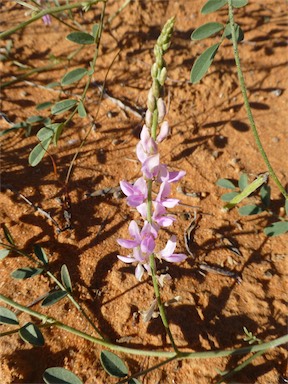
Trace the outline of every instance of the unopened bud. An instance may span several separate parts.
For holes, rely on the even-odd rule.
[[[170,127],[168,122],[166,121],[164,121],[161,126],[160,129],[159,135],[157,137],[156,141],[159,143],[163,141],[170,133]]]
[[[157,99],[159,98],[160,92],[160,87],[159,83],[157,79],[153,79],[153,81],[152,88],[151,88],[153,92],[153,96]]]
[[[148,108],[145,115],[145,123],[148,128],[151,128],[152,126],[152,122],[153,114]]]
[[[160,97],[157,101],[158,117],[158,123],[161,123],[163,120],[166,114],[166,107],[163,99],[161,98]]]
[[[167,77],[167,71],[166,67],[163,67],[161,70],[160,74],[158,79],[161,86],[163,86]]]
[[[151,68],[151,76],[152,78],[156,78],[158,73],[158,68],[156,63],[154,63]]]
[[[164,44],[163,43],[162,48],[165,53],[168,49],[170,45],[170,42]]]
[[[151,87],[148,93],[147,101],[147,105],[149,112],[150,110],[152,114],[153,113],[155,109],[156,105],[156,100],[154,95],[153,88]],[[153,83],[154,85],[154,80]]]

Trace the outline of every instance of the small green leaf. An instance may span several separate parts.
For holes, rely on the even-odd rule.
[[[208,0],[204,5],[201,10],[201,13],[204,14],[208,14],[213,12],[223,7],[227,2],[227,0]]]
[[[0,307],[0,322],[1,324],[5,324],[18,325],[19,323],[19,322],[15,313],[8,309],[4,307]]]
[[[3,225],[3,229],[6,240],[12,245],[15,246],[15,242],[8,228],[4,223]]]
[[[64,286],[71,294],[72,291],[72,287],[71,280],[67,266],[64,263],[61,268],[61,279]]]
[[[33,124],[41,122],[45,119],[45,117],[36,115],[32,115],[34,116],[29,116],[31,117],[27,118],[26,122],[29,124]]]
[[[232,6],[236,8],[240,8],[247,5],[248,4],[248,0],[232,0]]]
[[[0,260],[1,260],[8,256],[10,252],[10,250],[8,249],[0,249]]]
[[[35,244],[34,247],[34,252],[37,258],[45,265],[49,264],[48,263],[48,258],[44,250],[39,244]]]
[[[43,301],[41,305],[43,307],[52,305],[63,299],[66,295],[67,297],[67,292],[65,291],[59,290],[61,291],[55,291],[49,294]]]
[[[266,184],[265,184],[261,187],[260,192],[260,197],[262,202],[265,207],[265,208],[269,208],[270,204],[271,188],[271,187]]]
[[[134,378],[130,379],[129,378],[128,384],[141,384],[141,382]]]
[[[61,85],[60,82],[52,82],[48,84],[45,86],[45,87],[49,89],[54,88]]]
[[[54,140],[54,144],[57,145],[57,143],[62,132],[64,125],[64,123],[59,123],[61,124],[56,124],[58,125],[56,129],[55,130]]]
[[[220,23],[216,22],[210,22],[203,25],[202,25],[192,32],[191,39],[194,40],[199,40],[204,39],[211,36],[216,33],[224,29],[224,25]]]
[[[94,24],[92,30],[92,34],[95,40],[96,40],[98,34],[99,28],[99,24]]]
[[[221,187],[229,189],[233,189],[237,188],[235,186],[230,180],[226,179],[218,179],[216,183],[219,187]]]
[[[75,82],[79,81],[86,75],[87,71],[87,69],[83,68],[77,68],[65,74],[61,80],[62,87],[63,86],[69,85]]]
[[[118,356],[111,352],[107,351],[102,351],[100,357],[100,361],[103,367],[108,374],[114,377],[120,377],[118,378],[124,377],[128,374],[128,370],[125,364]]]
[[[43,269],[42,268],[24,267],[16,270],[11,273],[11,276],[16,279],[25,279],[33,277],[42,273],[43,271]]]
[[[37,132],[37,136],[40,141],[42,142],[49,139],[53,137],[54,133],[53,129],[47,127],[43,127]]]
[[[225,194],[224,193],[221,197],[221,200],[227,202],[231,201],[231,200],[237,196],[238,196],[239,193],[237,192],[230,192]]]
[[[285,210],[287,217],[288,215],[288,199],[286,199],[285,202]]]
[[[95,44],[95,40],[93,36],[87,33],[83,32],[71,32],[66,38],[71,41],[78,44],[83,45]]]
[[[235,23],[235,29],[236,39],[238,43],[242,41],[244,38],[244,33],[240,26],[239,25]],[[224,35],[227,39],[231,40],[232,38],[231,26],[230,23],[227,23],[227,24],[224,31]]]
[[[67,99],[58,102],[52,106],[51,111],[52,114],[57,115],[65,112],[69,110],[74,107],[77,103],[77,100],[71,99]]]
[[[288,232],[288,222],[286,221],[280,221],[272,224],[271,226],[264,228],[264,232],[267,236],[271,237],[280,235],[285,233]]]
[[[29,343],[35,346],[43,346],[44,344],[44,338],[39,328],[34,324],[30,322],[29,322],[24,325],[24,326],[20,328],[19,332],[20,336],[24,341]]]
[[[197,83],[201,80],[208,70],[213,61],[218,49],[221,43],[217,43],[210,47],[205,50],[195,61],[191,71],[190,79],[193,84]]]
[[[36,110],[39,110],[40,111],[48,108],[54,103],[50,102],[44,102],[42,103],[41,103],[36,106]]]
[[[241,191],[242,191],[248,186],[249,182],[248,183],[248,178],[247,174],[243,173],[240,176],[239,180],[238,185]]]
[[[81,118],[85,118],[87,115],[84,105],[82,101],[80,101],[78,105],[78,106],[77,110],[79,115]]]
[[[233,207],[251,194],[263,184],[267,182],[268,176],[268,174],[266,173],[261,175],[245,188],[245,189],[229,202],[229,204],[225,205],[224,209],[229,209],[233,208]]]
[[[246,216],[259,214],[259,213],[263,212],[263,210],[260,206],[254,205],[246,205],[242,207],[240,207],[238,211],[241,216]]]
[[[75,374],[68,370],[60,367],[52,367],[45,370],[43,375],[43,379],[46,384],[82,384],[82,382]]]
[[[46,153],[51,141],[51,138],[47,138],[49,139],[44,140],[40,143],[34,147],[29,156],[29,158],[28,160],[30,165],[34,167],[34,166],[38,165]]]

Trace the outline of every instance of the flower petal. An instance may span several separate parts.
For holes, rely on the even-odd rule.
[[[184,254],[172,254],[172,255],[165,257],[162,258],[168,262],[180,262],[186,259],[188,257]]]
[[[117,243],[121,246],[128,249],[133,248],[138,246],[139,244],[138,242],[134,240],[118,239],[117,238]]]
[[[142,265],[140,264],[139,263],[135,269],[135,276],[138,281],[141,281],[142,278],[144,273],[144,269]]]
[[[167,242],[167,243],[164,249],[159,252],[162,258],[170,257],[168,256],[172,255],[176,247],[176,237],[174,234]]]
[[[117,255],[117,258],[126,263],[131,263],[135,262],[135,259],[131,257],[127,257],[119,255]]]

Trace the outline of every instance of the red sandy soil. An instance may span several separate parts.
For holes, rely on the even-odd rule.
[[[172,136],[161,145],[162,160],[173,169],[186,171],[186,177],[180,181],[181,189],[194,194],[187,196],[174,188],[175,195],[183,203],[171,211],[179,218],[172,227],[162,233],[160,247],[173,232],[178,236],[177,252],[186,252],[183,235],[196,211],[199,219],[194,233],[191,256],[183,263],[174,265],[163,263],[160,268],[168,268],[173,280],[161,290],[164,302],[180,295],[182,300],[168,307],[167,313],[176,342],[181,350],[201,351],[245,346],[243,326],[265,342],[274,339],[286,333],[287,265],[287,235],[269,238],[263,234],[263,229],[272,219],[267,213],[248,217],[241,217],[236,209],[223,213],[220,197],[225,191],[214,184],[220,177],[238,180],[241,173],[247,173],[251,181],[259,174],[266,171],[249,127],[238,82],[231,44],[227,42],[222,46],[207,76],[196,86],[189,82],[190,70],[195,59],[205,48],[214,43],[213,39],[193,43],[189,37],[195,28],[207,21],[226,21],[226,10],[204,17],[199,12],[204,1],[132,1],[110,24],[105,24],[96,70],[87,100],[88,118],[76,118],[64,130],[57,146],[49,149],[57,168],[57,174],[48,155],[34,168],[28,165],[29,153],[37,143],[35,128],[28,138],[21,129],[2,138],[1,167],[0,221],[9,228],[19,248],[32,253],[34,243],[40,244],[50,257],[50,271],[59,277],[62,264],[67,264],[74,287],[74,295],[100,330],[113,341],[126,338],[122,344],[132,348],[172,350],[159,318],[144,323],[139,311],[148,310],[153,298],[153,288],[149,277],[140,283],[135,280],[133,267],[118,260],[116,255],[124,252],[116,242],[117,238],[127,238],[127,227],[131,219],[140,220],[137,212],[128,208],[124,198],[110,194],[88,198],[87,194],[105,188],[118,186],[121,179],[132,180],[140,175],[140,167],[134,152],[144,120],[106,98],[101,101],[96,83],[102,84],[107,74],[105,89],[107,93],[137,111],[145,108],[155,41],[167,19],[175,15],[177,19],[171,47],[166,56],[168,75],[166,86],[166,101],[169,106],[168,118],[172,129]],[[240,45],[240,54],[254,116],[266,152],[281,182],[287,185],[287,52],[285,35],[287,4],[283,1],[254,1],[234,16],[245,32],[245,40]],[[35,68],[51,63],[55,57],[63,60],[52,70],[32,75],[25,81],[16,82],[2,90],[2,111],[15,123],[38,113],[34,107],[43,101],[57,100],[58,94],[42,87],[53,81],[59,81],[68,69],[65,59],[76,47],[64,38],[71,30],[53,18],[51,27],[45,27],[41,20],[8,37],[14,41],[9,60],[1,64],[2,82],[24,73],[13,61]],[[59,366],[71,370],[87,384],[117,383],[102,370],[99,359],[100,347],[59,329],[49,328],[43,330],[46,346],[38,348],[25,343],[16,334],[1,338],[0,383],[40,383],[45,368]],[[217,376],[217,370],[229,370],[245,358],[234,357],[205,360],[185,360],[171,363],[140,378],[145,384],[211,384]],[[55,286],[45,274],[23,281],[12,279],[10,273],[18,268],[32,265],[29,260],[12,253],[1,262],[0,292],[25,306]],[[286,376],[287,353],[284,347],[278,347],[256,359],[230,382],[266,384],[278,384]],[[46,310],[38,304],[32,308],[95,336],[92,328],[68,300],[64,299]],[[3,1],[1,10],[2,32],[29,17],[21,6],[12,1]],[[69,197],[72,229],[58,234],[54,224],[38,213],[16,194],[16,190],[52,216],[61,227],[65,226],[63,198]],[[120,354],[133,373],[158,363],[160,359]],[[199,264],[204,262],[237,272],[243,278],[240,284],[233,278],[212,273],[200,274]],[[86,14],[74,11],[75,19],[89,32],[93,23],[100,21],[101,4]],[[69,69],[88,66],[93,54],[93,48],[87,47],[71,61]],[[81,150],[65,189],[65,180],[72,158],[92,123],[96,124]],[[270,180],[273,213],[280,214],[284,202],[275,184]],[[107,18],[118,9],[122,1],[108,1]],[[227,238],[234,242],[241,255],[236,255],[226,245]],[[83,81],[69,91],[79,96],[84,86]],[[32,319],[28,315],[22,313],[19,317],[21,324]],[[2,118],[1,129],[10,128]],[[12,328],[1,326],[1,333]],[[1,231],[1,241],[6,241]]]

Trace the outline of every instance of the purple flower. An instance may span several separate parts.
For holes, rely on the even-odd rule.
[[[147,197],[147,186],[146,182],[142,176],[141,178],[137,179],[135,183],[134,184],[130,184],[129,182],[124,181],[120,181],[120,185],[121,189],[123,192],[127,197],[127,201],[128,205],[132,207],[136,207],[144,202]]]
[[[173,216],[167,215],[165,207],[160,203],[153,201],[153,205],[154,211],[153,209],[152,219],[155,224],[155,225],[160,226],[167,227],[171,225],[176,219]],[[147,203],[142,204],[136,208],[143,218],[146,219],[147,217]]]
[[[156,254],[158,258],[163,259],[169,262],[180,262],[186,259],[188,257],[184,254],[175,254],[174,251],[176,247],[176,237],[174,234],[167,242],[165,248]]]
[[[164,207],[171,208],[175,207],[179,202],[179,199],[169,198],[168,197],[170,193],[171,187],[167,180],[166,181],[162,183],[160,187],[159,192],[156,198],[156,202],[163,205]]]
[[[144,268],[150,273],[149,256],[154,252],[155,246],[155,239],[157,236],[157,230],[151,224],[146,221],[140,233],[139,227],[134,220],[130,222],[128,231],[132,238],[132,240],[120,239],[117,240],[118,244],[125,248],[133,249],[132,253],[128,257],[126,256],[116,255],[120,260],[126,263],[132,263],[136,262],[137,264],[135,271],[135,276],[140,282],[144,273]]]
[[[167,165],[163,164],[162,163],[159,167],[159,173],[157,179],[158,182],[162,182],[166,181],[169,183],[171,183],[176,182],[180,180],[185,176],[186,172],[184,171],[173,171],[169,172],[167,168]]]

